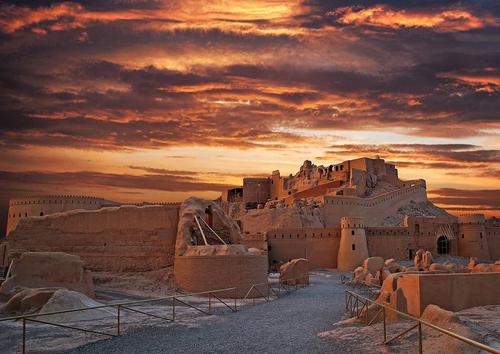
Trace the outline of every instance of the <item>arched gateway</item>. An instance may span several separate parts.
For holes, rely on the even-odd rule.
[[[449,254],[450,250],[450,242],[447,236],[442,235],[437,238],[437,253],[440,254]]]

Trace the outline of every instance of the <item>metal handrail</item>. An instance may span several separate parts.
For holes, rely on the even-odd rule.
[[[165,300],[182,297],[186,297],[198,295],[204,295],[214,293],[225,292],[238,289],[235,287],[230,288],[219,289],[208,291],[194,293],[173,295],[166,297],[148,299],[138,300],[116,303],[109,304],[90,307],[80,308],[50,312],[35,314],[0,318],[0,322],[10,320],[14,320],[26,318],[31,318],[35,317],[52,315],[59,314],[82,311],[120,306],[124,306],[142,303],[146,303]]]
[[[346,309],[348,306],[347,294],[356,298],[356,303],[359,299],[365,302],[361,310],[366,306],[367,310],[366,317],[366,321],[368,325],[368,317],[369,313],[368,308],[368,303],[377,305],[382,308],[384,322],[384,345],[416,328],[418,328],[419,336],[419,350],[422,354],[422,333],[421,326],[424,325],[468,344],[476,348],[495,354],[500,354],[500,350],[491,347],[466,337],[460,335],[435,325],[431,323],[395,309],[383,303],[379,303],[375,301],[348,290],[346,290]],[[388,340],[386,337],[386,309],[406,318],[417,322],[417,324],[409,329],[406,330],[402,333]],[[380,311],[378,311],[370,322],[370,325],[380,313]],[[359,318],[360,313],[357,308],[357,317]]]

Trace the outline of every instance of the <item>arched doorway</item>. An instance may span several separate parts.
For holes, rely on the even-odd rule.
[[[437,253],[440,254],[449,254],[449,244],[450,244],[449,240],[446,236],[442,235],[443,236],[439,236],[437,240]]]

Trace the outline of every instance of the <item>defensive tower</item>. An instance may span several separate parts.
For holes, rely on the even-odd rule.
[[[365,259],[369,257],[364,222],[362,217],[341,217],[341,237],[337,261],[337,267],[339,271],[351,271],[362,264]]]

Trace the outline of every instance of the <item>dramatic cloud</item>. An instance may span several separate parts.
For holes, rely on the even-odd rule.
[[[246,174],[262,175],[278,167],[285,173],[293,172],[303,159],[317,157],[329,163],[349,158],[379,155],[397,164],[401,173],[426,178],[434,189],[445,187],[448,180],[457,189],[486,189],[498,185],[500,165],[499,146],[500,122],[500,52],[498,48],[500,6],[494,1],[419,1],[271,0],[177,0],[49,1],[21,0],[0,3],[0,143],[2,160],[0,170],[26,177],[26,171],[42,174],[17,186],[11,176],[3,184],[6,190],[47,190],[50,177],[69,187],[86,180],[107,189],[116,176],[120,197],[137,193],[126,186],[144,191],[218,191]]]

